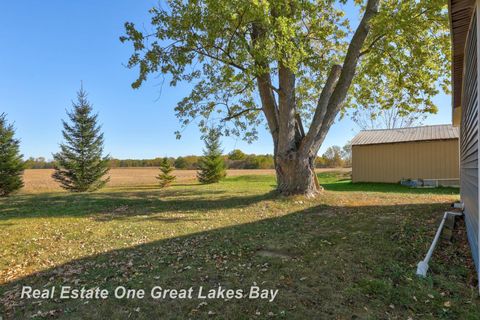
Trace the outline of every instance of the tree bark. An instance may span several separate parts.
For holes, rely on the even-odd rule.
[[[312,197],[318,194],[322,190],[318,183],[314,170],[314,162],[315,158],[306,156],[295,151],[291,151],[288,155],[275,155],[277,182],[277,190],[280,194],[288,196],[293,195],[304,195],[308,197]]]

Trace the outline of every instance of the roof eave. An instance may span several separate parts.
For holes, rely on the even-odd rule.
[[[475,0],[449,0],[449,14],[451,31],[452,47],[452,111],[461,106],[462,85],[463,75],[464,53],[465,44],[474,8]],[[453,117],[453,112],[452,113],[452,119]]]

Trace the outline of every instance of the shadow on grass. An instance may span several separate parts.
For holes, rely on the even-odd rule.
[[[353,183],[349,180],[345,179],[330,183],[323,183],[321,184],[326,190],[344,192],[372,192],[393,193],[416,194],[432,194],[451,195],[455,195],[459,194],[459,188],[450,187],[428,188],[411,188],[397,184],[381,183]]]
[[[479,302],[470,300],[474,290],[467,287],[465,279],[469,272],[465,257],[466,251],[457,246],[439,245],[439,250],[446,250],[444,261],[435,255],[431,264],[431,273],[435,279],[419,280],[414,277],[415,265],[425,252],[434,233],[436,224],[447,204],[413,204],[402,206],[365,206],[361,207],[319,206],[274,218],[162,240],[75,260],[0,286],[4,312],[7,318],[27,318],[35,314],[44,317],[96,319],[102,318],[117,319],[131,318],[146,319],[218,318],[229,319],[268,318],[303,319],[324,318],[385,318],[405,318],[428,314],[434,317],[464,318],[479,315]],[[264,289],[279,289],[275,301],[244,299],[223,300],[177,299],[154,300],[148,296],[154,286],[176,289],[204,286],[205,290],[221,287],[248,290],[254,283]],[[19,299],[22,285],[43,289],[56,286],[57,296],[61,286],[109,289],[110,298],[103,300]],[[112,295],[117,286],[146,290],[147,299],[115,299]],[[209,208],[226,206],[222,199],[208,204]],[[283,257],[259,254],[259,252],[281,252]],[[258,200],[262,197],[239,200],[239,204]],[[446,313],[443,303],[446,298],[451,304]],[[428,294],[435,296],[427,303],[423,303]],[[417,303],[411,296],[420,297]]]
[[[247,196],[240,194],[236,196],[224,196],[225,190],[204,190],[186,189],[184,190],[164,190],[152,192],[148,191],[126,193],[120,192],[104,192],[85,194],[56,194],[22,195],[13,197],[0,204],[0,220],[7,220],[13,217],[20,218],[65,217],[75,217],[91,215],[101,221],[105,221],[140,215],[149,215],[167,212],[171,213],[182,212],[184,217],[179,219],[188,219],[184,215],[189,212],[196,212],[247,207],[257,202],[270,199],[276,196],[274,192]]]
[[[351,178],[351,172],[339,172],[333,171],[329,172],[317,173],[317,175],[319,182],[326,190],[342,192],[374,192],[387,193],[410,194],[430,194],[453,195],[459,194],[459,188],[442,187],[438,188],[411,188],[403,186],[398,183],[352,183]]]

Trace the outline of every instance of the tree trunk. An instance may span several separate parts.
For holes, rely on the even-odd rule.
[[[315,197],[322,189],[319,185],[314,169],[314,159],[291,150],[287,155],[276,155],[275,158],[276,173],[277,179],[277,191],[283,195],[289,196],[292,195],[304,195],[308,197]]]
[[[313,118],[307,134],[305,134],[301,120],[298,114],[295,91],[296,85],[296,74],[283,60],[278,60],[278,88],[274,87],[272,83],[270,65],[265,59],[254,61],[263,71],[257,78],[258,91],[262,102],[262,109],[267,120],[274,144],[274,157],[277,179],[277,191],[283,195],[304,195],[308,197],[313,197],[321,191],[314,169],[314,160],[327,133],[341,109],[344,103],[353,80],[360,57],[365,53],[361,51],[369,33],[371,20],[378,12],[380,0],[368,0],[366,5],[364,14],[351,40],[342,66],[334,64],[321,92]],[[254,45],[266,36],[263,30],[253,23],[252,39]],[[275,95],[276,92],[278,96],[278,104]]]

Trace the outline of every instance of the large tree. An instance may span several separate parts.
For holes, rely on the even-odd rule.
[[[176,105],[176,113],[184,127],[196,118],[203,131],[215,123],[224,130],[224,135],[241,135],[249,142],[257,137],[258,125],[265,120],[273,140],[278,189],[281,193],[313,195],[320,190],[313,169],[315,157],[331,126],[341,111],[349,107],[376,103],[380,95],[391,95],[383,98],[403,102],[398,105],[404,109],[433,106],[432,99],[438,92],[439,85],[448,86],[449,44],[447,9],[444,0],[246,0],[167,0],[165,6],[151,9],[151,31],[138,30],[133,23],[126,23],[126,34],[120,40],[133,42],[134,51],[127,66],[139,69],[139,78],[132,84],[133,88],[139,88],[150,74],[161,73],[168,76],[172,87],[183,81],[191,82],[192,91]],[[354,17],[355,9],[361,17],[348,20],[346,10]],[[390,89],[382,92],[381,88],[386,86]]]
[[[60,152],[54,154],[55,166],[55,171],[52,176],[64,189],[74,192],[88,192],[97,190],[101,188],[108,182],[109,178],[105,179],[103,177],[109,172],[109,156],[103,156],[103,149],[104,137],[100,127],[97,123],[98,116],[93,113],[93,108],[87,99],[87,94],[82,87],[77,94],[77,102],[73,102],[73,110],[68,113],[69,122],[63,120],[63,135],[65,142],[60,145]]]
[[[20,150],[20,144],[19,140],[15,138],[15,130],[12,124],[7,123],[6,114],[2,113],[0,116],[0,197],[7,196],[23,187],[23,181],[22,177],[24,169],[24,164]]]
[[[428,113],[435,113],[437,110],[428,111],[411,107],[412,110],[406,110],[395,105],[390,105],[386,108],[375,106],[361,106],[351,112],[351,117],[358,127],[363,130],[386,129],[402,128],[422,125],[424,120],[427,118]]]

